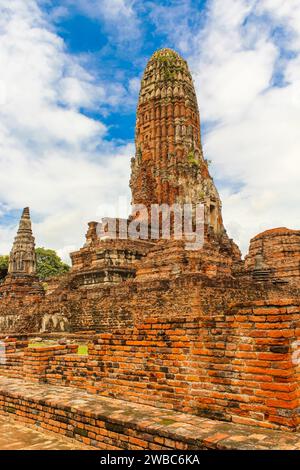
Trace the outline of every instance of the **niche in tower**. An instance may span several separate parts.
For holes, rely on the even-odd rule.
[[[217,212],[216,207],[214,204],[210,204],[209,209],[209,223],[210,227],[215,231],[213,232],[217,232],[217,227],[218,222],[217,219]]]

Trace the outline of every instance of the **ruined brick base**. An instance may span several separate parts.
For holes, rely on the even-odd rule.
[[[90,337],[87,356],[77,355],[77,345],[63,345],[27,348],[23,337],[21,343],[5,340],[6,355],[0,365],[0,374],[7,377],[22,378],[29,381],[81,389],[99,395],[145,405],[149,405],[202,417],[241,424],[254,425],[261,427],[294,431],[299,430],[299,355],[298,344],[300,333],[300,318],[299,301],[295,299],[284,299],[236,304],[225,313],[204,312],[199,316],[192,314],[180,318],[176,316],[167,318],[146,316],[136,320],[134,327],[118,329]]]

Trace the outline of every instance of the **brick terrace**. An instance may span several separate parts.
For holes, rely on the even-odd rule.
[[[274,449],[300,449],[300,433],[294,433],[261,429],[250,426],[239,425],[201,418],[191,415],[105,397],[96,396],[75,388],[28,383],[15,379],[1,377],[0,382],[0,413],[5,415],[5,421],[9,413],[23,423],[31,425],[35,424],[44,429],[74,438],[82,443],[102,449],[129,449],[133,450],[150,449],[158,450],[163,449],[259,449],[263,450]],[[62,447],[64,441],[59,439],[55,442],[46,436],[42,442],[39,437],[33,438],[33,444],[42,449],[45,445]],[[22,445],[21,438],[11,441],[11,447]],[[33,435],[30,429],[29,436]]]
[[[262,301],[239,305],[221,315],[188,316],[184,318],[141,318],[134,328],[115,329],[110,333],[102,333],[90,339],[88,356],[76,355],[77,346],[73,344],[27,348],[28,341],[6,338],[3,343],[5,350],[0,366],[0,375],[9,378],[23,379],[28,382],[45,383],[56,386],[72,387],[103,396],[157,407],[237,424],[260,426],[264,428],[299,431],[299,366],[293,363],[293,345],[299,336],[299,303],[297,299],[280,301]]]

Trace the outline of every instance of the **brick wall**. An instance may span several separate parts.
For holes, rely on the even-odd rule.
[[[9,342],[5,344],[10,346],[3,350],[0,359],[0,376],[4,376],[14,378],[21,378],[26,381],[37,382],[46,382],[46,372],[50,359],[55,360],[56,357],[74,353],[74,351],[77,351],[78,345],[55,345],[47,347],[25,347],[29,345],[27,341],[23,342]],[[21,343],[24,347],[16,348],[16,344],[18,345]]]
[[[237,305],[225,314],[213,316],[209,315],[198,318],[186,318],[169,321],[161,319],[146,319],[133,329],[127,329],[100,335],[98,341],[89,352],[94,361],[98,360],[100,370],[98,380],[91,383],[98,393],[109,396],[164,407],[218,419],[267,427],[278,427],[295,428],[297,424],[298,395],[297,368],[292,361],[292,345],[300,336],[300,318],[299,305],[292,301],[277,302],[260,301],[247,305]]]
[[[224,311],[230,304],[243,301],[254,301],[258,299],[283,298],[291,295],[288,287],[274,287],[242,282],[230,278],[224,279],[209,279],[198,274],[186,274],[175,279],[154,280],[137,282],[128,281],[116,286],[107,286],[100,289],[89,289],[78,290],[66,289],[59,295],[54,293],[49,295],[40,303],[27,303],[18,307],[12,303],[3,307],[0,301],[0,332],[8,334],[25,333],[34,332],[39,335],[43,332],[84,332],[91,331],[106,332],[116,328],[131,327],[143,316],[154,317],[166,316],[164,312],[170,317],[184,316],[193,314],[197,317],[201,311],[209,311],[213,314]]]
[[[75,386],[103,395],[135,402],[158,406],[237,423],[258,425],[268,427],[296,428],[298,424],[299,367],[292,362],[293,346],[300,336],[299,322],[300,316],[299,306],[296,301],[278,300],[236,305],[226,312],[213,315],[209,313],[196,317],[191,316],[169,320],[162,318],[145,318],[133,328],[116,329],[111,333],[99,334],[89,348],[89,356],[84,358],[76,356],[58,356],[49,360],[45,377],[50,383]]]
[[[46,383],[52,384],[77,387],[87,390],[89,389],[89,381],[96,380],[99,370],[98,363],[93,363],[90,357],[76,354],[69,354],[69,355],[50,357],[45,374]]]
[[[44,429],[67,436],[99,449],[159,450],[164,449],[223,449],[242,448],[245,444],[249,430],[239,427],[182,414],[122,401],[100,397],[96,398],[90,394],[84,394],[79,390],[54,386],[27,383],[22,386],[18,380],[0,380],[0,415],[11,416],[28,425],[39,426]],[[275,436],[266,436],[266,448],[273,448],[279,437]],[[235,438],[238,433],[243,442],[236,442]],[[299,438],[293,443],[299,446]],[[224,445],[224,437],[228,441]]]
[[[203,311],[197,316],[189,315],[179,318],[167,318],[165,312],[161,311],[161,317],[142,317],[136,321],[134,328],[115,329],[110,333],[95,335],[93,343],[89,345],[89,356],[74,355],[77,345],[42,348],[29,348],[24,353],[23,376],[25,380],[76,387],[106,396],[143,404],[186,412],[205,417],[272,428],[296,429],[299,424],[298,412],[299,406],[299,366],[295,361],[295,346],[300,338],[300,318],[299,299],[259,301],[233,305],[230,309],[216,312]]]
[[[4,358],[4,356],[1,357],[0,364],[0,375],[3,376],[15,378],[23,378],[23,373],[24,353],[22,352],[14,353],[16,352],[12,353],[7,353]]]
[[[16,415],[19,421],[32,425],[38,423],[41,428],[75,439],[85,444],[104,450],[114,450],[125,449],[132,450],[191,449],[200,449],[199,445],[190,444],[187,440],[174,437],[173,439],[160,436],[157,431],[150,433],[144,430],[135,429],[134,425],[121,423],[112,423],[105,417],[97,419],[91,417],[89,413],[70,411],[68,406],[44,404],[36,402],[0,394],[0,414],[6,414]],[[212,447],[203,444],[202,448]]]
[[[28,346],[28,340],[18,340],[15,338],[3,338],[0,342],[0,375],[3,376],[15,378],[23,378],[24,351]]]
[[[230,396],[230,402],[236,406],[232,421],[245,424],[259,424],[264,426],[279,425],[294,428],[299,424],[299,383],[297,375],[297,365],[292,362],[293,345],[300,337],[300,313],[299,300],[279,300],[275,303],[259,301],[251,304],[238,306],[233,309],[231,315],[225,318],[230,323],[235,332],[231,337],[231,342],[227,343],[226,348],[237,346],[232,358],[229,375],[231,390],[235,395]],[[219,380],[216,373],[215,378]]]
[[[24,379],[35,382],[46,382],[46,371],[48,367],[49,362],[49,358],[72,353],[78,349],[78,345],[54,345],[56,346],[42,347],[31,347],[25,350],[24,357],[23,371],[24,375]]]

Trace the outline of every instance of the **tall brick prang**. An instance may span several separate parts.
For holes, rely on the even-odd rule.
[[[137,111],[135,144],[136,142],[136,154],[132,161],[132,172],[130,185],[132,192],[132,199],[134,204],[143,204],[149,209],[152,204],[166,204],[203,203],[205,207],[205,220],[209,229],[217,235],[225,233],[221,212],[221,200],[208,169],[208,162],[204,159],[201,141],[199,111],[192,78],[186,61],[177,53],[170,49],[162,49],[155,52],[147,64],[142,80]]]

